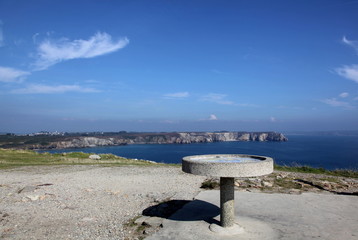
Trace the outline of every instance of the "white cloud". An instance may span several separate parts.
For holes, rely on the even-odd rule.
[[[336,107],[341,107],[349,109],[353,108],[355,107],[351,106],[348,102],[340,101],[335,98],[330,98],[332,99],[325,99],[320,101],[331,106]]]
[[[35,43],[36,45],[37,41],[37,37],[41,34],[39,33],[35,33],[35,35],[34,33],[32,37],[33,43]]]
[[[12,93],[21,94],[53,94],[71,92],[79,92],[88,93],[99,92],[98,90],[91,88],[82,87],[78,85],[63,85],[51,86],[38,84],[34,84],[29,86],[25,88],[17,89],[13,90]]]
[[[349,95],[349,93],[345,92],[344,92],[340,94],[339,97],[344,98],[348,97]]]
[[[213,114],[211,114],[208,120],[218,120],[217,116]]]
[[[338,68],[335,69],[337,73],[341,76],[354,81],[358,83],[358,64],[348,66],[346,65],[342,67]]]
[[[189,97],[189,92],[179,92],[175,93],[169,93],[164,95],[165,97],[172,98],[184,98]]]
[[[270,117],[270,121],[272,122],[276,122],[278,120],[274,117]]]
[[[27,75],[30,75],[30,72],[28,72],[12,68],[6,67],[1,67],[0,65],[0,82],[21,82],[25,79]]]
[[[35,70],[43,70],[57,63],[67,60],[82,58],[91,58],[114,52],[120,49],[125,47],[130,41],[126,38],[122,38],[117,41],[113,41],[111,36],[106,33],[102,33],[98,32],[87,40],[80,39],[71,41],[67,39],[62,39],[57,41],[53,41],[48,39],[39,44],[37,55],[38,55],[38,58],[34,65],[35,65]]]
[[[355,49],[355,50],[357,53],[358,55],[358,41],[349,40],[344,36],[342,40],[342,42],[350,46]]]
[[[231,105],[235,103],[226,99],[227,95],[223,94],[211,93],[207,95],[206,95],[201,98],[202,101],[214,102],[214,103],[226,105]]]
[[[88,79],[90,80],[85,80],[86,83],[100,83],[100,81],[92,79]]]

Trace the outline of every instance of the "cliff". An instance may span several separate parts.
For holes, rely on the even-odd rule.
[[[180,137],[177,141],[177,143],[190,143],[207,142],[211,142],[234,141],[286,141],[288,140],[283,134],[274,132],[250,132],[252,133],[244,132],[228,132],[212,133],[208,132],[202,133],[191,132],[189,133],[179,133]]]
[[[102,146],[114,146],[130,144],[179,144],[202,143],[229,141],[286,141],[288,140],[283,134],[274,132],[199,132],[182,132],[180,133],[129,133],[110,136],[95,136],[67,137],[66,139],[50,142],[46,144],[34,144],[23,146],[28,149],[51,149],[74,148],[80,148]]]

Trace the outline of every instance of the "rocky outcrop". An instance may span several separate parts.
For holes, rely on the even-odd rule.
[[[204,143],[230,141],[287,141],[287,138],[283,134],[274,132],[183,132],[179,133],[137,133],[122,135],[116,135],[112,137],[76,137],[64,139],[65,140],[51,142],[45,145],[36,144],[36,145],[27,146],[27,148],[34,149],[52,149],[75,148],[81,148],[101,146],[114,146],[130,144],[179,144]]]
[[[111,146],[124,145],[128,143],[123,139],[113,138],[109,138],[87,137],[75,137],[77,138],[70,139],[66,139],[62,141],[58,141],[52,142],[46,145],[42,145],[38,144],[29,146],[28,148],[31,149],[54,149],[75,148],[84,148],[102,146]]]
[[[212,133],[206,132],[202,133],[190,132],[188,133],[179,133],[180,137],[177,139],[177,143],[188,143],[211,142],[234,141],[286,141],[288,140],[283,134],[274,132],[262,132],[258,133],[254,132],[253,133],[241,132],[228,132]]]
[[[319,174],[292,172],[284,172],[276,171],[268,175],[252,178],[239,178],[235,179],[235,190],[241,191],[275,193],[302,194],[300,193],[307,192],[321,193],[323,192],[341,195],[349,195],[358,196],[358,180],[354,178],[350,178],[337,176],[332,176]],[[208,189],[219,189],[220,185],[219,178],[207,178],[202,184],[201,188]]]

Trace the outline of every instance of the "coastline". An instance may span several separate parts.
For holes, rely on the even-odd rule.
[[[58,149],[78,148],[82,148],[104,146],[118,146],[132,144],[180,144],[203,143],[235,141],[279,141],[277,142],[289,140],[282,133],[272,132],[177,132],[155,133],[134,133],[120,132],[118,133],[90,133],[86,134],[72,133],[68,133],[61,135],[30,135],[26,136],[4,135],[0,138],[0,147],[5,148],[30,149],[33,150]]]
[[[182,157],[191,155],[204,154],[249,154],[267,156],[274,158],[275,162],[280,165],[295,166],[309,166],[317,168],[323,168],[331,170],[338,169],[347,169],[358,170],[358,163],[356,160],[358,157],[358,148],[353,147],[358,145],[358,137],[345,137],[341,136],[337,137],[323,136],[294,136],[288,135],[289,141],[283,142],[255,142],[238,141],[206,143],[184,144],[131,144],[123,146],[104,146],[92,148],[54,150],[46,150],[38,152],[63,153],[63,152],[82,151],[88,153],[110,153],[128,158],[146,159],[162,163],[180,163]]]

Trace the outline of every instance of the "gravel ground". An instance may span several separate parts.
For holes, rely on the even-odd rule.
[[[123,227],[124,223],[141,214],[144,209],[167,199],[184,200],[192,200],[200,190],[201,182],[206,178],[183,173],[179,167],[139,167],[135,166],[123,167],[77,166],[40,166],[36,167],[26,167],[4,170],[0,170],[0,238],[5,239],[132,239],[131,233]]]

